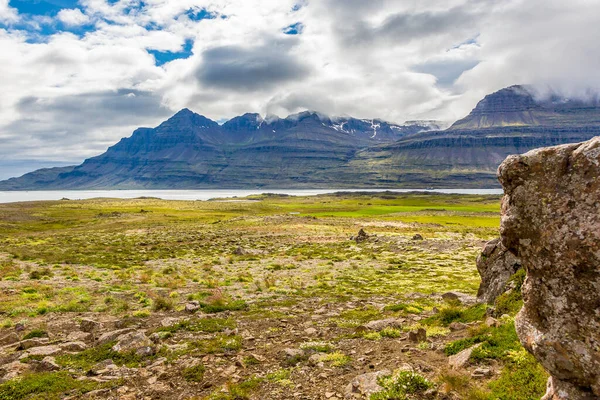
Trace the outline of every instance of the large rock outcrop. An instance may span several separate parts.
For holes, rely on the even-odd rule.
[[[517,272],[521,267],[520,260],[503,246],[500,237],[487,242],[477,260],[477,268],[482,280],[477,295],[478,301],[493,304],[496,298],[502,294],[511,276]]]
[[[518,156],[509,156],[499,168],[499,178],[505,190],[502,206],[501,236],[503,244],[520,258],[527,274],[523,288],[524,306],[516,318],[516,328],[522,343],[542,364],[551,374],[547,393],[544,399],[600,399],[600,136],[586,142],[540,149]]]

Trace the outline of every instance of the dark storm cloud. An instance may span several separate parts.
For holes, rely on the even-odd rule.
[[[25,97],[18,102],[16,108],[22,117],[18,120],[4,127],[2,137],[3,145],[0,151],[0,156],[12,159],[15,150],[26,156],[53,157],[54,153],[60,153],[62,159],[76,159],[82,157],[82,152],[100,153],[124,136],[131,134],[131,126],[153,126],[173,113],[161,105],[161,99],[159,94],[136,90],[122,89],[114,91],[104,91],[74,95],[67,95],[55,98]]]
[[[377,25],[370,24],[364,21],[357,21],[353,24],[338,27],[338,31],[347,45],[366,44],[378,42],[392,42],[396,44],[412,42],[438,35],[446,35],[456,32],[464,32],[477,31],[476,24],[481,12],[467,7],[456,7],[443,11],[405,12],[389,15],[383,22]]]
[[[26,121],[37,121],[44,122],[45,118],[51,118],[63,125],[73,125],[79,128],[86,127],[110,126],[122,123],[129,123],[143,121],[145,117],[167,116],[171,111],[162,106],[160,96],[155,93],[126,89],[120,89],[116,91],[105,91],[66,96],[50,99],[35,97],[26,97],[20,100],[17,105],[17,110],[24,116]]]
[[[196,72],[197,79],[205,86],[220,89],[243,91],[251,91],[269,88],[285,82],[296,80],[306,77],[309,72],[308,68],[294,56],[290,53],[291,47],[289,43],[274,43],[274,44],[255,47],[226,46],[209,49],[203,53],[202,62]]]

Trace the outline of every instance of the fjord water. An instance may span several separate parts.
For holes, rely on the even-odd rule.
[[[280,194],[296,196],[308,196],[340,192],[379,192],[388,191],[398,193],[404,193],[418,191],[424,191],[432,193],[459,194],[502,194],[502,189],[259,189],[253,190],[223,189],[208,189],[204,190],[74,190],[52,191],[0,191],[0,203],[32,201],[59,200],[64,198],[74,200],[97,198],[110,198],[129,199],[143,197],[153,197],[168,200],[207,200],[217,198],[240,198],[252,195],[258,195],[266,193]]]

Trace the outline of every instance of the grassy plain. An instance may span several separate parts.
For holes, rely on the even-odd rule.
[[[480,282],[474,261],[484,242],[499,235],[499,196],[370,193],[295,197],[269,195],[208,201],[166,201],[149,198],[129,200],[106,199],[0,204],[0,337],[19,329],[20,336],[47,337],[50,344],[66,343],[82,317],[98,320],[105,331],[129,326],[156,338],[156,352],[150,356],[115,353],[111,346],[89,337],[85,351],[66,351],[56,356],[62,385],[47,396],[125,396],[157,398],[242,399],[343,398],[346,385],[358,374],[386,368],[393,371],[406,362],[426,380],[400,374],[397,379],[411,379],[426,388],[470,398],[528,399],[537,396],[544,373],[522,352],[515,335],[511,336],[512,321],[509,315],[499,327],[478,327],[485,316],[485,307],[444,303],[439,294],[452,290],[474,295]],[[458,349],[466,343],[485,343],[474,356],[470,369],[491,365],[495,375],[480,381],[467,380],[470,370],[447,371],[448,348]],[[24,399],[40,396],[36,378],[49,380],[48,373],[25,368],[26,372],[0,385],[0,394],[21,384],[24,395],[1,398]],[[507,386],[516,373],[538,377],[529,394],[499,397],[498,390],[511,393]],[[86,380],[93,365],[111,358],[119,370],[109,379]],[[357,328],[368,322],[387,318],[402,319],[402,327],[366,333]],[[428,341],[412,346],[406,339],[406,332],[421,327],[427,329]],[[5,345],[2,360],[12,360],[22,356],[24,351]],[[384,387],[395,396],[419,396],[418,392],[401,394],[391,376]],[[451,331],[447,325],[461,320],[469,330]],[[369,234],[365,241],[352,240],[362,228]],[[286,357],[284,349],[301,349],[297,357]],[[183,310],[192,301],[199,309],[193,314]],[[382,391],[377,399],[400,398]],[[39,361],[28,356],[23,363]],[[412,240],[417,233],[425,240]]]

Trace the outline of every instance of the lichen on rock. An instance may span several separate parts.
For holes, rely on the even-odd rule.
[[[524,306],[516,318],[516,326],[521,342],[551,374],[546,399],[588,399],[600,397],[600,136],[586,142],[534,150],[522,155],[508,157],[499,168],[499,179],[505,190],[502,206],[501,235],[503,245],[521,259],[527,274],[523,287]]]
[[[477,259],[477,268],[482,280],[477,295],[478,301],[493,304],[496,298],[502,294],[505,290],[506,285],[510,279],[521,267],[520,260],[503,246],[499,237],[486,243],[481,253]]]

